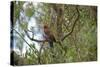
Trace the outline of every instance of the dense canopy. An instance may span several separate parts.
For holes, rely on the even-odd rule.
[[[13,45],[13,51],[12,51],[14,55],[14,65],[18,65],[37,64],[49,64],[62,63],[77,62],[92,61],[96,61],[97,59],[97,7],[95,6],[78,5],[64,4],[46,3],[42,3],[38,2],[39,3],[29,2],[13,1],[11,4],[13,5],[12,10],[11,9],[12,14],[11,16],[13,20],[12,19],[11,26],[11,37],[13,37],[14,38],[10,40],[14,42],[10,45]],[[48,41],[49,40],[45,41],[42,35],[44,33],[43,29],[43,25],[47,24],[56,40],[57,41],[53,43],[53,47],[48,47],[49,44]]]

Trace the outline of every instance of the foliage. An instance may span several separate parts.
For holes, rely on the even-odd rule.
[[[61,4],[43,3],[38,3],[37,8],[34,7],[34,4],[33,4],[29,2],[29,5],[28,5],[26,10],[22,13],[25,14],[24,19],[24,23],[22,19],[18,18],[20,17],[24,18],[23,17],[20,13],[22,8],[22,5],[26,3],[24,3],[18,2],[21,3],[21,6],[19,6],[15,4],[16,6],[14,10],[15,10],[15,18],[19,20],[19,24],[15,21],[17,25],[18,25],[19,25],[20,31],[17,31],[23,35],[23,38],[27,35],[23,32],[21,31],[27,30],[28,32],[28,25],[30,20],[25,20],[25,18],[29,17],[30,18],[35,17],[38,22],[36,23],[39,24],[47,24],[50,28],[50,29],[53,33],[57,41],[57,42],[54,43],[54,47],[52,48],[41,48],[39,52],[34,45],[35,44],[27,44],[29,45],[29,49],[26,50],[25,56],[24,58],[23,56],[18,65],[20,65],[22,59],[24,62],[23,61],[22,65],[29,64],[51,64],[60,63],[75,62],[92,61],[96,61],[97,59],[97,22],[96,17],[97,19],[96,13],[97,13],[95,9],[96,9],[96,6],[92,6],[72,5]],[[23,45],[25,41],[23,40],[22,39],[22,43],[19,41],[21,41],[21,37],[18,37],[20,38],[15,40],[18,41],[18,45],[16,45],[20,47],[20,51],[22,49],[24,45]],[[31,9],[30,7],[31,5]],[[92,14],[93,12],[93,16]],[[17,33],[16,35],[18,35]],[[47,43],[46,45],[48,45]],[[65,39],[62,39],[63,38]]]

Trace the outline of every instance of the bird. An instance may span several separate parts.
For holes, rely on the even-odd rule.
[[[45,40],[49,43],[50,47],[53,47],[53,42],[56,42],[56,40],[52,32],[51,32],[49,27],[47,26],[49,25],[44,25],[43,29],[44,27],[44,36]]]

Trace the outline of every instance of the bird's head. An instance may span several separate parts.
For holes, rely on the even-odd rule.
[[[44,25],[44,29],[47,29],[48,27],[48,25]]]

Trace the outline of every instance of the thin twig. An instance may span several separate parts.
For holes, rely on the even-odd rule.
[[[41,64],[41,54],[43,47],[43,43],[40,48],[40,51],[38,53],[38,63]]]
[[[24,40],[33,51],[34,51],[34,50],[28,42],[23,38],[21,34],[14,29],[11,30],[13,30]]]
[[[73,32],[75,26],[77,21],[78,21],[79,17],[79,11],[77,6],[76,9],[78,13],[78,15],[72,27],[72,30],[61,39],[61,41],[62,41]]]
[[[46,42],[48,40],[38,40],[30,37],[27,31],[25,29],[24,31],[25,33],[30,40],[38,42]]]

